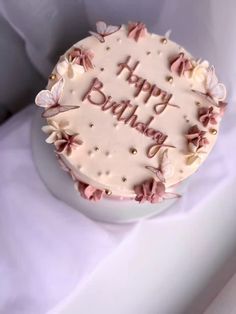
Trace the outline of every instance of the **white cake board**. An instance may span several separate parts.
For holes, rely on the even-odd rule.
[[[41,127],[45,124],[45,120],[41,118],[39,110],[38,110],[33,118],[32,129],[32,145],[33,157],[36,167],[41,178],[49,190],[54,196],[92,219],[104,222],[113,223],[130,223],[142,219],[151,217],[160,213],[167,209],[177,201],[176,199],[166,200],[161,203],[157,204],[144,203],[140,204],[134,201],[126,201],[102,200],[96,203],[85,200],[80,195],[74,188],[72,179],[68,175],[67,173],[61,170],[53,150],[55,148],[45,142],[46,135],[41,131]],[[180,184],[176,192],[182,194],[187,184]]]

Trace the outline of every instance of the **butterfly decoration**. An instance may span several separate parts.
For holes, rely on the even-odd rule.
[[[129,38],[133,38],[136,42],[140,39],[138,38],[144,37],[147,33],[147,29],[145,24],[140,22],[129,22],[128,25],[128,36]]]
[[[96,24],[96,28],[97,32],[89,31],[90,34],[96,38],[102,43],[106,42],[105,41],[105,37],[114,33],[118,31],[121,27],[122,26],[118,26],[108,25],[103,21],[98,21]]]
[[[205,89],[206,89],[205,93],[199,91],[193,90],[192,91],[198,94],[198,95],[206,97],[211,103],[217,106],[219,106],[219,102],[223,101],[226,97],[226,88],[224,84],[218,82],[218,79],[215,73],[215,69],[214,66],[212,66],[208,69],[205,82]]]
[[[145,168],[149,170],[153,173],[154,173],[157,178],[162,182],[165,182],[166,178],[168,178],[172,176],[174,171],[174,168],[168,157],[168,149],[165,149],[162,154],[160,163],[159,167],[156,168],[151,166],[146,166]]]
[[[73,106],[65,105],[67,106],[62,105],[59,103],[60,99],[63,89],[64,83],[63,79],[61,79],[56,83],[55,83],[51,89],[52,90],[43,90],[39,92],[35,99],[35,101],[36,105],[41,107],[45,109],[41,117],[48,118],[52,117],[60,113],[70,110],[79,108],[77,106]]]

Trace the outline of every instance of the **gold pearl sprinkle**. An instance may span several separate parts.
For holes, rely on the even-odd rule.
[[[209,130],[212,135],[216,135],[217,134],[217,130],[213,128],[212,128]]]
[[[162,44],[167,44],[167,39],[166,38],[162,38],[161,40]]]
[[[50,80],[55,80],[56,78],[56,74],[54,74],[52,73],[49,77]]]
[[[122,181],[125,182],[127,181],[127,178],[126,177],[122,177]]]
[[[173,82],[173,76],[172,78],[171,76],[167,78],[167,80],[171,85]]]
[[[137,149],[133,148],[131,148],[130,151],[133,155],[136,155],[137,153]]]
[[[89,125],[90,128],[94,127],[94,125],[95,124],[91,123]]]
[[[103,66],[102,68],[100,68],[101,71],[105,71],[104,70]]]
[[[112,194],[111,190],[106,189],[105,192],[106,195],[111,195]]]
[[[99,148],[97,147],[94,148],[95,151],[99,151]]]

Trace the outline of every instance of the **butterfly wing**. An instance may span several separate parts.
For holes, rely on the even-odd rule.
[[[223,101],[226,97],[226,88],[223,83],[219,83],[213,87],[210,92],[211,92],[211,96],[215,99],[217,99],[219,101]]]
[[[91,31],[88,32],[102,43],[105,42],[104,38],[101,34]]]
[[[164,179],[170,178],[173,174],[174,171],[173,166],[170,161],[168,155],[168,149],[165,149],[163,152],[162,156],[161,163],[160,167],[161,171],[162,174]]]
[[[112,34],[119,30],[121,27],[122,26],[118,26],[108,25],[104,34],[105,36],[108,35]]]
[[[103,21],[98,21],[96,24],[97,33],[102,34],[100,35],[104,35],[106,32],[107,28],[107,24]]]
[[[47,108],[53,105],[54,103],[54,98],[52,92],[48,90],[43,90],[39,92],[36,97],[35,100],[36,105],[45,108]]]
[[[50,107],[43,112],[42,115],[43,118],[48,118],[52,117],[56,115],[60,112],[60,105],[54,105]]]
[[[215,73],[215,69],[214,66],[211,66],[208,70],[206,80],[206,84],[207,90],[208,90],[212,91],[211,90],[214,86],[218,84],[218,80]]]
[[[181,196],[181,195],[174,193],[169,192],[165,192],[164,197],[164,199],[169,199],[180,198]]]
[[[62,78],[59,81],[54,84],[51,90],[52,95],[54,100],[54,104],[57,104],[58,103],[61,96],[64,84],[64,82]]]
[[[59,111],[60,113],[75,109],[78,109],[78,106],[70,106],[66,105],[68,106],[63,106],[59,105]]]

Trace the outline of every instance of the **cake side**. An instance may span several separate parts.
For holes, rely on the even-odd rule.
[[[193,174],[207,157],[215,143],[225,103],[226,92],[223,84],[219,84],[213,68],[205,61],[196,60],[180,46],[167,38],[148,32],[143,23],[131,23],[127,26],[110,27],[101,22],[97,24],[98,32],[78,42],[61,57],[49,79],[48,90],[40,92],[36,98],[36,103],[46,109],[43,114],[49,124],[42,129],[49,134],[48,142],[54,144],[61,164],[72,176],[78,189],[83,197],[97,201],[103,197],[134,198],[141,202],[147,200],[155,203],[165,198],[177,196],[168,192],[168,189]]]

